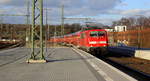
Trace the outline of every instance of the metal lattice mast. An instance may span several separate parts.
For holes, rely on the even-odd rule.
[[[27,9],[26,16],[26,26],[27,24],[26,33],[26,46],[29,46],[30,48],[29,44],[30,46],[31,40],[31,33],[30,20],[30,1],[28,0],[26,2],[26,11]]]
[[[61,33],[62,37],[64,34],[64,5],[62,5],[62,8],[61,15],[62,13],[61,18]]]
[[[49,19],[48,14],[48,10],[52,10],[50,9],[48,9],[47,6],[47,4],[45,9],[42,9],[46,11],[46,19],[45,17],[46,21],[46,28],[47,32],[46,30],[47,34],[46,32],[47,41],[50,37],[50,34],[49,36],[50,32],[50,27],[48,21]]]
[[[40,6],[39,4],[40,8],[40,56],[41,54],[40,59],[44,59],[45,60],[44,54],[44,50],[43,37],[43,0],[40,0]]]
[[[27,17],[27,15],[23,14],[0,14],[0,16],[5,16],[5,17],[9,16],[16,17],[14,16],[18,17],[17,16]],[[3,25],[2,22],[0,27],[2,28],[0,29],[3,29]],[[3,32],[3,35],[7,33],[6,31],[4,34]],[[25,35],[27,35],[26,32]],[[2,38],[2,33],[1,36]],[[14,27],[14,26],[13,25],[13,27]]]
[[[27,0],[26,5],[27,3],[27,11],[26,15],[27,13],[26,18],[26,23],[29,24],[30,20],[30,2],[31,1]]]
[[[43,0],[32,0],[32,34],[31,38],[32,46],[32,50],[30,51],[32,51],[30,59],[33,60],[45,60],[44,53],[43,37]],[[38,58],[37,55],[38,57],[38,53],[35,52],[35,42],[36,44],[35,40],[36,42],[35,37],[39,37],[40,41],[39,40],[40,44],[40,48],[39,46],[40,49],[39,54],[40,54]],[[40,22],[40,35],[38,35],[37,30],[36,30],[38,26],[39,25],[35,25],[38,23],[38,19]]]
[[[26,17],[25,23],[28,25],[29,23],[29,19],[30,15],[29,10],[29,2],[30,4],[29,0],[26,1],[27,7],[27,14],[0,14],[0,16],[17,16],[15,17],[20,16]],[[26,37],[27,37],[29,32],[28,32],[26,28]],[[2,28],[2,23],[1,26]],[[11,29],[13,29],[12,27]],[[13,27],[14,27],[14,26],[13,25]]]
[[[35,42],[34,40],[35,32],[34,34],[35,30],[34,32],[35,24],[35,5],[36,1],[34,0],[32,0],[32,29],[31,40],[32,46],[31,51],[32,51],[30,60],[31,59],[35,59],[35,52],[34,54],[35,50],[35,44],[34,46]]]

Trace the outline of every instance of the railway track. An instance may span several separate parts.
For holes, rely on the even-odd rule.
[[[17,42],[19,43],[8,43],[4,44],[6,43],[2,44],[4,43],[0,44],[0,50],[4,49],[8,49],[18,47],[23,45],[23,43],[21,42]]]
[[[2,64],[0,64],[0,67],[3,67],[4,66],[15,62],[26,57],[28,55],[24,55],[24,56],[19,57],[15,59]]]
[[[104,57],[99,56],[95,56],[102,60],[108,63],[122,71],[135,78],[140,81],[150,81],[150,74],[143,72],[132,67],[130,67],[126,65],[125,64],[114,60],[110,58],[106,57],[102,56]],[[129,64],[132,62],[128,62]],[[144,68],[148,68],[150,67],[146,67]],[[118,56],[117,58],[119,58]],[[132,57],[131,56],[131,58],[132,58]],[[144,66],[143,65],[143,67],[144,67]]]
[[[107,62],[108,61],[117,65],[121,67],[125,68],[130,71],[132,71],[144,78],[150,79],[150,74],[145,73],[139,70],[137,70],[133,68],[123,64],[115,61],[111,59],[107,58]],[[149,81],[149,80],[148,79],[148,81]]]
[[[2,67],[13,63],[22,59],[23,59],[28,56],[28,53],[24,54],[24,52],[25,52],[30,49],[22,48],[17,47],[19,48],[8,49],[10,50],[4,50],[0,52],[0,67]]]
[[[19,47],[22,46],[22,43],[20,42],[19,43],[13,43],[13,44],[4,44],[0,46],[0,50],[1,52],[0,52],[0,67],[3,67],[3,66],[13,63],[19,60],[26,57],[27,55],[16,54],[16,53],[13,53],[13,52],[18,49],[17,47]],[[9,51],[6,51],[7,49],[10,49]],[[10,52],[12,52],[10,53]],[[19,50],[18,50],[19,51]],[[6,51],[6,52],[5,51]],[[6,53],[6,54],[5,54]],[[7,54],[8,53],[8,54]]]

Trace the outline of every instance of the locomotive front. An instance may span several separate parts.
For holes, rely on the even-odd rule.
[[[98,53],[101,54],[105,54],[107,51],[108,41],[107,32],[105,30],[99,29],[94,29],[96,30],[91,30],[85,31],[86,36],[84,40],[86,41],[82,41],[85,43],[86,50],[94,54]]]

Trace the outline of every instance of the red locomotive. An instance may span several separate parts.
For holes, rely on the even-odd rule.
[[[78,32],[66,35],[60,37],[60,36],[54,38],[54,37],[50,39],[51,43],[53,40],[53,42],[58,43],[64,43],[69,45],[73,45],[77,47],[81,48],[87,51],[95,54],[95,52],[100,52],[98,53],[102,52],[106,52],[107,51],[108,41],[107,32],[103,29],[90,29],[86,30],[78,31]]]

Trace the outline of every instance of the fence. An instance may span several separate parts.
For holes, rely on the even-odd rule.
[[[109,41],[110,45],[115,45],[119,43],[126,44],[124,45],[138,47],[146,48],[150,48],[150,28],[146,28],[148,29],[144,29],[138,30],[140,29],[134,30],[130,30],[123,32],[110,32],[108,33]]]

